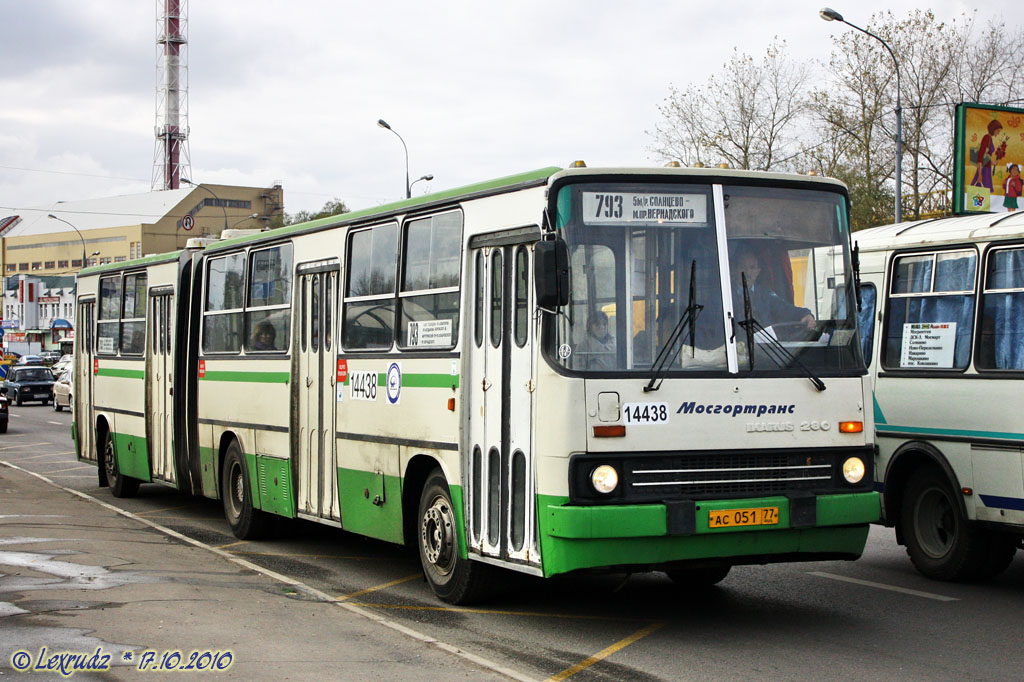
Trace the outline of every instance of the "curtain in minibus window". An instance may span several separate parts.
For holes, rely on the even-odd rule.
[[[977,362],[978,369],[1024,370],[1024,248],[998,250],[991,253],[988,259],[982,307],[982,317]]]
[[[974,285],[977,257],[974,251],[951,252],[899,257],[896,262],[890,298],[884,364],[888,367],[904,369],[963,369],[967,367],[970,357],[975,298]]]

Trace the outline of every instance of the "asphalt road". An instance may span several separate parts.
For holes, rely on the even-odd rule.
[[[1005,574],[986,584],[939,583],[918,575],[888,529],[873,527],[864,556],[858,562],[825,562],[737,568],[716,588],[691,593],[677,588],[662,574],[563,577],[547,581],[510,575],[502,591],[484,607],[454,608],[437,601],[421,577],[414,552],[307,522],[282,523],[274,540],[239,542],[225,524],[219,502],[185,496],[158,485],[143,485],[137,498],[119,500],[97,486],[95,467],[75,461],[69,434],[70,416],[42,406],[12,407],[9,432],[0,437],[0,458],[117,506],[345,600],[377,611],[387,618],[521,673],[522,678],[621,681],[735,679],[804,680],[808,679],[993,680],[1021,679],[1024,661],[1018,620],[1024,611],[1024,553],[1019,554]]]

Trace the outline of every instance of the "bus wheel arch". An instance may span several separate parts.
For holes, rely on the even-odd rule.
[[[417,454],[409,461],[402,478],[402,501],[403,539],[406,546],[413,547],[417,545],[419,517],[418,510],[421,497],[427,479],[435,469],[443,471],[443,466],[435,457],[423,454]]]
[[[895,527],[898,544],[905,545],[900,521],[907,487],[916,472],[924,468],[931,468],[936,470],[947,479],[949,485],[955,490],[959,490],[961,486],[959,480],[944,455],[939,450],[927,443],[918,441],[911,441],[900,447],[893,455],[886,470],[884,482],[883,512],[886,525]],[[966,517],[967,511],[962,496],[956,496],[962,516]]]

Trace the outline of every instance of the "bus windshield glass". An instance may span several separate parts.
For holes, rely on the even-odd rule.
[[[558,227],[570,251],[571,302],[554,323],[554,334],[549,336],[549,356],[567,371],[589,373],[652,373],[728,372],[731,360],[737,372],[864,372],[857,340],[856,312],[849,258],[845,199],[837,192],[764,186],[723,185],[717,193],[710,184],[582,183],[564,186],[557,192]]]

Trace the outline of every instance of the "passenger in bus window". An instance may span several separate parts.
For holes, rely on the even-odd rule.
[[[267,321],[263,321],[258,324],[255,329],[252,338],[251,349],[257,351],[268,351],[277,350],[276,345],[276,331],[273,325]]]
[[[757,254],[749,244],[742,244],[737,250],[731,261],[734,314],[737,320],[743,320],[745,316],[743,285],[743,275],[746,275],[746,283],[754,319],[764,327],[782,324],[788,324],[805,327],[809,330],[815,330],[816,321],[811,311],[788,302],[769,287],[757,283],[761,268]]]
[[[591,369],[613,369],[615,365],[615,340],[609,331],[608,315],[602,311],[598,310],[593,312],[588,319],[586,335],[580,349],[586,361],[586,368]]]

